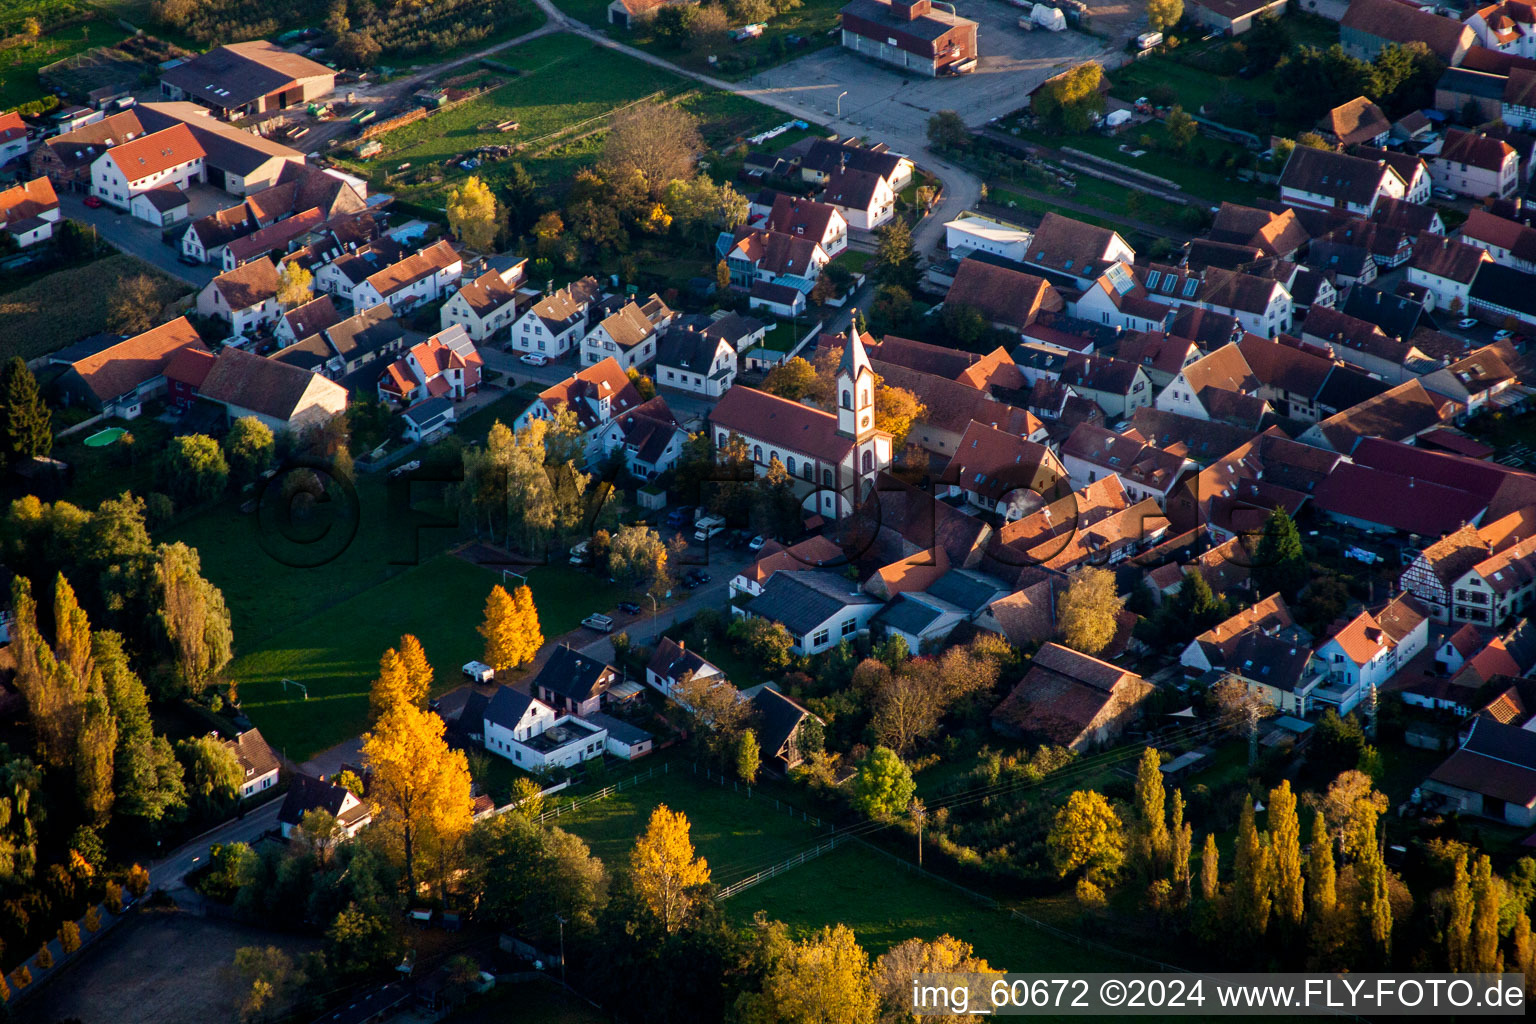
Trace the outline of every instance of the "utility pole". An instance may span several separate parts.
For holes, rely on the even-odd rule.
[[[909,806],[909,813],[917,829],[917,858],[918,866],[922,868],[923,854],[922,834],[926,819],[926,808],[920,798],[914,797]]]

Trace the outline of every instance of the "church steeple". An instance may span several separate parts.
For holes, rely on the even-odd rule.
[[[838,432],[844,436],[860,439],[874,431],[874,404],[875,376],[857,328],[851,328],[842,355],[837,374]]]

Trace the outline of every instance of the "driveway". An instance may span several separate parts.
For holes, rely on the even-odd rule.
[[[124,213],[119,213],[106,206],[94,209],[85,206],[81,195],[74,193],[60,193],[59,198],[62,211],[65,216],[85,226],[95,228],[100,237],[124,252],[139,258],[196,289],[200,289],[216,275],[211,266],[186,266],[177,259],[179,250],[162,242],[160,229]]]

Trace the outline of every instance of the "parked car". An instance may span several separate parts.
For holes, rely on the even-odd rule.
[[[188,266],[201,266],[200,261],[184,252],[177,255],[178,262]]]
[[[752,538],[748,545],[748,549],[753,552],[761,551],[768,539],[763,535],[758,535]]]
[[[93,195],[89,195],[84,198],[83,202],[86,207],[94,209],[100,208],[104,205],[102,200],[97,196]]]
[[[687,526],[692,524],[694,510],[692,506],[680,506],[668,514],[666,518],[666,525],[675,528]]]
[[[1493,341],[1503,341],[1514,337],[1514,331],[1507,329],[1500,329],[1493,334]]]
[[[1448,201],[1455,201],[1458,197],[1457,193],[1447,189],[1441,188],[1433,188],[1432,193],[1433,197]]]
[[[691,569],[685,576],[684,580],[685,586],[689,589],[693,589],[706,583],[710,582],[711,578],[709,574],[697,569]]]
[[[534,366],[544,366],[549,362],[549,358],[545,355],[537,353],[526,353],[519,358],[523,363]]]
[[[614,621],[610,616],[595,613],[582,620],[583,626],[605,633],[610,633],[614,627]]]
[[[462,667],[463,674],[472,680],[479,683],[487,683],[493,681],[495,672],[491,666],[479,661],[471,661]]]
[[[638,614],[640,611],[640,605],[634,601],[620,601],[617,606],[618,610],[626,614]]]
[[[1470,329],[1476,327],[1479,322],[1476,318],[1467,317],[1460,319],[1456,322],[1456,326],[1461,329]]]

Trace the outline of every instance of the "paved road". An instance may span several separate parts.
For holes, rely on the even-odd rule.
[[[208,858],[211,846],[218,843],[253,842],[267,831],[278,827],[277,816],[283,800],[272,799],[244,816],[227,822],[177,848],[164,858],[149,865],[151,888],[171,890],[179,887],[183,876]]]
[[[200,289],[215,277],[214,268],[207,266],[188,267],[177,260],[178,249],[163,244],[159,229],[126,213],[118,213],[105,206],[94,209],[85,206],[81,194],[64,192],[59,195],[62,212],[68,218],[89,227],[94,227],[101,238],[124,252],[137,257],[195,288]]]

